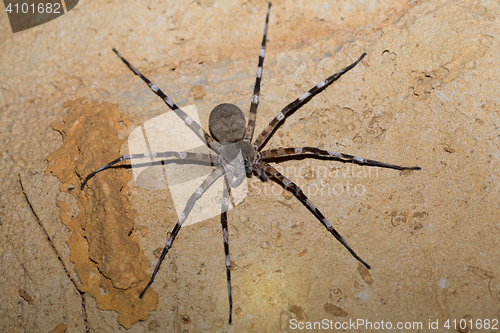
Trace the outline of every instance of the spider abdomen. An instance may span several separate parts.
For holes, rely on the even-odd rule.
[[[242,111],[235,105],[227,103],[223,103],[215,107],[212,111],[209,118],[209,127],[210,131],[217,141],[222,142],[229,142],[234,143],[243,140],[246,125],[245,118]]]

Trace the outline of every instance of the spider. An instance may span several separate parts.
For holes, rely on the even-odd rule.
[[[366,56],[365,52],[354,62],[321,82],[282,109],[256,139],[252,141],[254,133],[265,54],[267,33],[271,4],[269,2],[266,18],[263,38],[260,50],[255,84],[251,102],[248,122],[246,122],[243,112],[235,105],[226,103],[216,106],[212,111],[209,118],[209,128],[211,135],[183,111],[161,90],[142,74],[113,48],[117,56],[159,96],[212,151],[214,155],[189,152],[177,152],[171,151],[143,154],[124,155],[89,174],[84,180],[81,186],[82,190],[89,179],[98,173],[122,161],[143,158],[167,158],[172,157],[189,162],[208,162],[212,167],[212,171],[195,192],[189,198],[159,258],[149,281],[139,297],[142,298],[155,279],[160,267],[184,222],[196,202],[211,185],[221,177],[225,179],[220,213],[222,223],[229,306],[229,324],[232,324],[231,266],[229,252],[227,212],[231,190],[241,184],[245,177],[251,178],[254,173],[264,182],[271,179],[293,194],[324,226],[346,249],[357,260],[369,270],[369,265],[357,255],[343,238],[333,227],[314,204],[310,201],[301,189],[267,162],[279,162],[282,157],[295,157],[303,155],[307,157],[325,157],[339,161],[400,170],[420,170],[420,167],[405,167],[312,147],[280,148],[261,151],[265,144],[287,117],[354,67]]]

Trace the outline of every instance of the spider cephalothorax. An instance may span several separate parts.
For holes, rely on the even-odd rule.
[[[168,158],[172,157],[186,161],[212,163],[213,171],[190,197],[171,234],[162,252],[149,281],[139,297],[141,298],[154,281],[155,277],[175,238],[195,203],[218,178],[224,177],[227,182],[222,190],[224,195],[221,206],[221,212],[229,304],[229,325],[232,320],[231,266],[229,256],[227,213],[230,191],[242,183],[245,176],[251,177],[254,172],[264,181],[272,179],[294,195],[347,250],[356,259],[368,269],[371,267],[359,257],[297,185],[292,182],[266,162],[279,162],[280,158],[307,155],[311,157],[325,157],[346,162],[403,170],[419,170],[419,167],[405,167],[357,157],[347,154],[310,147],[296,147],[262,150],[267,141],[287,117],[345,73],[356,66],[367,54],[363,53],[355,62],[322,81],[282,109],[256,139],[252,142],[255,126],[263,67],[268,23],[271,4],[269,4],[263,38],[260,51],[255,85],[250,107],[248,122],[245,127],[245,118],[242,111],[233,104],[221,104],[215,107],[209,117],[209,127],[212,137],[207,133],[154,84],[143,75],[114,49],[113,50],[122,61],[152,89],[185,123],[199,137],[205,140],[206,144],[218,157],[214,160],[211,155],[188,152],[175,152],[171,151],[128,155],[122,156],[89,174],[82,183],[81,189],[83,190],[85,183],[97,173],[108,168],[121,161],[139,158]]]
[[[212,135],[222,146],[221,153],[219,157],[218,163],[222,164],[226,169],[227,178],[228,182],[233,188],[238,186],[243,182],[244,176],[251,177],[252,172],[251,163],[255,155],[256,150],[249,142],[244,140],[246,124],[245,118],[243,113],[237,106],[228,103],[224,103],[215,107],[212,111],[209,118],[209,128]]]

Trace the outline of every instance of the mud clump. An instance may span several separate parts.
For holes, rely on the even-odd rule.
[[[158,302],[158,295],[152,290],[148,290],[143,299],[139,299],[139,294],[146,285],[149,279],[147,271],[149,263],[139,245],[139,238],[134,231],[137,226],[134,219],[136,215],[128,201],[128,183],[130,176],[126,169],[118,167],[101,173],[89,180],[84,189],[80,190],[80,185],[86,175],[120,156],[120,143],[118,131],[131,123],[127,117],[119,113],[117,105],[106,103],[85,102],[81,99],[64,104],[68,114],[63,117],[63,122],[52,124],[54,129],[62,134],[64,143],[62,148],[47,157],[49,165],[45,173],[51,173],[61,180],[61,191],[70,191],[77,201],[79,211],[76,217],[68,215],[69,207],[64,201],[58,201],[62,222],[73,232],[67,243],[70,248],[70,259],[75,265],[75,270],[81,282],[78,287],[80,291],[88,293],[96,299],[98,307],[103,310],[114,310],[118,312],[118,323],[128,329],[137,321],[147,319],[150,311],[155,310]]]

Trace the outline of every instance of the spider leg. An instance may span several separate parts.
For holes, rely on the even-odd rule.
[[[263,160],[276,161],[278,158],[292,156],[308,155],[317,156],[326,156],[338,159],[348,160],[358,164],[390,168],[398,170],[420,170],[420,167],[408,167],[400,166],[368,159],[358,157],[347,154],[340,153],[331,151],[328,151],[313,147],[302,147],[300,148],[284,148],[272,149],[261,152]]]
[[[232,307],[233,309],[231,286],[231,270],[229,250],[228,236],[227,213],[228,208],[229,204],[229,193],[231,187],[227,186],[228,183],[227,178],[224,184],[223,194],[223,198],[221,211],[221,221],[223,232],[224,249],[225,253],[225,259],[227,280],[227,284],[229,304],[229,325],[233,324],[232,323]]]
[[[368,269],[372,268],[356,254],[349,245],[343,238],[332,226],[326,219],[323,215],[307,197],[299,187],[284,176],[280,173],[272,166],[265,162],[261,161],[258,166],[262,171],[262,172],[267,174],[268,178],[274,179],[286,189],[291,192],[296,196],[298,200],[302,202],[315,216],[350,253],[350,254]]]
[[[281,110],[276,116],[262,132],[253,144],[257,146],[257,150],[260,150],[267,141],[271,135],[286,117],[289,114],[295,111],[307,101],[319,93],[336,80],[341,76],[357,65],[366,55],[364,52],[355,62],[348,66],[331,76],[324,80],[294,101]]]
[[[166,158],[174,156],[179,159],[190,161],[200,161],[209,163],[213,164],[212,160],[211,155],[199,153],[183,152],[179,152],[167,151],[167,152],[144,154],[140,154],[124,155],[116,159],[93,172],[87,175],[85,179],[81,185],[81,190],[83,190],[86,183],[91,178],[96,174],[102,171],[111,167],[121,161],[142,158]]]
[[[186,204],[184,209],[175,226],[159,258],[149,282],[139,296],[142,299],[147,289],[151,286],[154,281],[159,269],[173,242],[184,222],[187,218],[195,203],[203,194],[217,179],[221,177],[224,173],[223,169],[220,167],[215,170],[209,175],[195,192],[191,195]]]
[[[251,104],[249,117],[247,125],[245,132],[244,140],[250,142],[251,142],[254,133],[255,125],[257,110],[259,102],[260,88],[263,66],[265,55],[265,50],[269,18],[271,6],[269,2],[264,31],[263,38],[259,55],[258,67],[256,76],[256,80]]]
[[[160,97],[169,108],[174,111],[197,136],[210,148],[220,154],[221,145],[216,141],[207,133],[201,128],[201,126],[190,117],[181,109],[156,85],[149,80],[124,58],[120,54],[115,48],[112,49],[121,60],[137,75],[143,80],[156,95]]]

